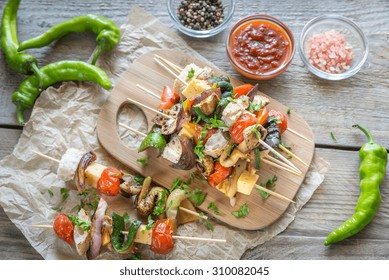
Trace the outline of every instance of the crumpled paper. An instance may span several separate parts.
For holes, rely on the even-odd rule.
[[[0,203],[7,215],[26,237],[33,247],[46,259],[83,259],[85,256],[78,256],[75,249],[56,237],[52,230],[30,228],[34,224],[51,224],[58,213],[51,208],[61,206],[64,213],[76,214],[80,198],[73,183],[60,181],[56,176],[57,163],[38,156],[33,151],[39,151],[56,159],[60,159],[62,154],[70,147],[86,151],[93,150],[97,153],[97,161],[108,166],[114,166],[130,172],[129,168],[122,165],[111,157],[98,143],[95,130],[98,114],[109,93],[92,83],[76,83],[70,82],[64,84],[57,89],[52,87],[43,92],[36,103],[30,119],[27,123],[13,153],[2,160],[0,166]],[[225,238],[228,243],[197,242],[180,240],[175,242],[175,249],[169,255],[156,255],[149,250],[146,245],[138,245],[143,259],[239,259],[245,251],[266,242],[287,228],[298,212],[311,197],[313,193],[322,182],[329,167],[327,162],[315,155],[305,180],[295,198],[296,204],[290,206],[278,221],[263,230],[253,231],[244,231],[219,223],[214,219],[210,219],[214,226],[214,232],[207,231],[203,220],[180,226],[177,235],[217,238]],[[130,63],[144,53],[161,48],[175,49],[199,56],[182,39],[141,8],[135,7],[130,13],[126,22],[121,28],[122,39],[115,51],[100,58],[100,65],[110,76],[113,82],[117,80]],[[130,125],[137,129],[147,125],[139,109],[129,107],[120,113],[119,119],[131,120]],[[127,199],[121,197],[107,198],[111,211],[133,213],[131,202]],[[140,138],[122,128],[118,128],[121,137],[128,145],[135,146],[139,145]],[[108,252],[101,255],[101,258],[113,259],[127,257]],[[61,188],[69,189],[69,197],[62,203]],[[52,191],[53,195],[48,190]]]

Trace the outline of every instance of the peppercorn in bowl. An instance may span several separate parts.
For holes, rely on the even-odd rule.
[[[354,75],[359,71],[367,59],[368,51],[368,46],[367,41],[361,29],[352,21],[342,16],[334,15],[316,17],[308,22],[303,29],[300,36],[299,49],[300,56],[303,62],[310,72],[321,78],[329,80],[340,80],[345,79]]]
[[[181,32],[189,36],[197,38],[205,38],[213,36],[224,30],[227,26],[233,15],[235,2],[234,0],[180,0],[176,1],[172,0],[168,0],[168,11],[176,26]]]

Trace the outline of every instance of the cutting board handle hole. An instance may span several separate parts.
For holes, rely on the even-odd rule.
[[[140,108],[133,104],[123,103],[119,109],[117,115],[117,123],[116,128],[118,134],[125,146],[129,148],[138,149],[140,143],[143,139],[143,136],[137,134],[119,125],[120,122],[136,130],[147,134],[148,130],[149,130],[146,117],[144,113]]]

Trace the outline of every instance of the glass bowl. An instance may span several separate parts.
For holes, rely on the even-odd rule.
[[[222,2],[224,9],[224,19],[222,23],[216,27],[212,29],[206,30],[196,30],[188,28],[183,25],[178,18],[178,8],[183,0],[173,1],[175,0],[168,0],[168,11],[170,16],[174,22],[177,28],[183,33],[191,37],[198,38],[205,38],[213,36],[219,33],[225,29],[230,21],[233,15],[235,7],[235,0],[219,0]]]
[[[303,62],[310,72],[321,78],[328,80],[340,80],[345,79],[354,75],[359,71],[367,59],[368,51],[368,46],[366,38],[360,28],[351,20],[342,16],[336,15],[328,15],[326,16],[320,16],[309,21],[304,27],[300,36],[299,49],[300,55]],[[351,48],[351,54],[352,60],[350,65],[346,64],[348,69],[343,69],[341,65],[340,70],[332,67],[332,72],[338,71],[339,73],[330,73],[320,69],[312,64],[318,64],[318,61],[314,62],[309,57],[309,41],[315,36],[321,36],[317,34],[330,33],[338,32],[346,41],[347,46]],[[332,57],[338,55],[337,50],[336,52],[328,53],[328,55]],[[324,62],[327,64],[328,60]]]
[[[228,36],[226,45],[227,55],[231,65],[242,75],[248,78],[256,80],[267,80],[276,77],[285,71],[289,66],[295,54],[295,46],[294,37],[290,29],[283,23],[272,16],[261,14],[246,17],[237,22],[232,28]],[[275,30],[277,35],[273,38],[281,38],[278,42],[273,41],[269,31]],[[249,36],[245,36],[251,31],[247,31],[244,35],[245,30],[252,27],[253,28]],[[250,68],[249,65],[252,61],[254,66]],[[285,49],[282,51],[280,45]],[[266,29],[267,26],[272,29]],[[265,25],[265,28],[260,27]]]

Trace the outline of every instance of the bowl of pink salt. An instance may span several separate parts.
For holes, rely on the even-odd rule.
[[[313,19],[306,24],[301,33],[299,42],[299,52],[303,62],[310,72],[321,78],[329,80],[340,80],[348,78],[356,74],[361,68],[367,59],[368,51],[368,44],[365,36],[360,28],[351,20],[342,16],[334,15],[322,16]]]

